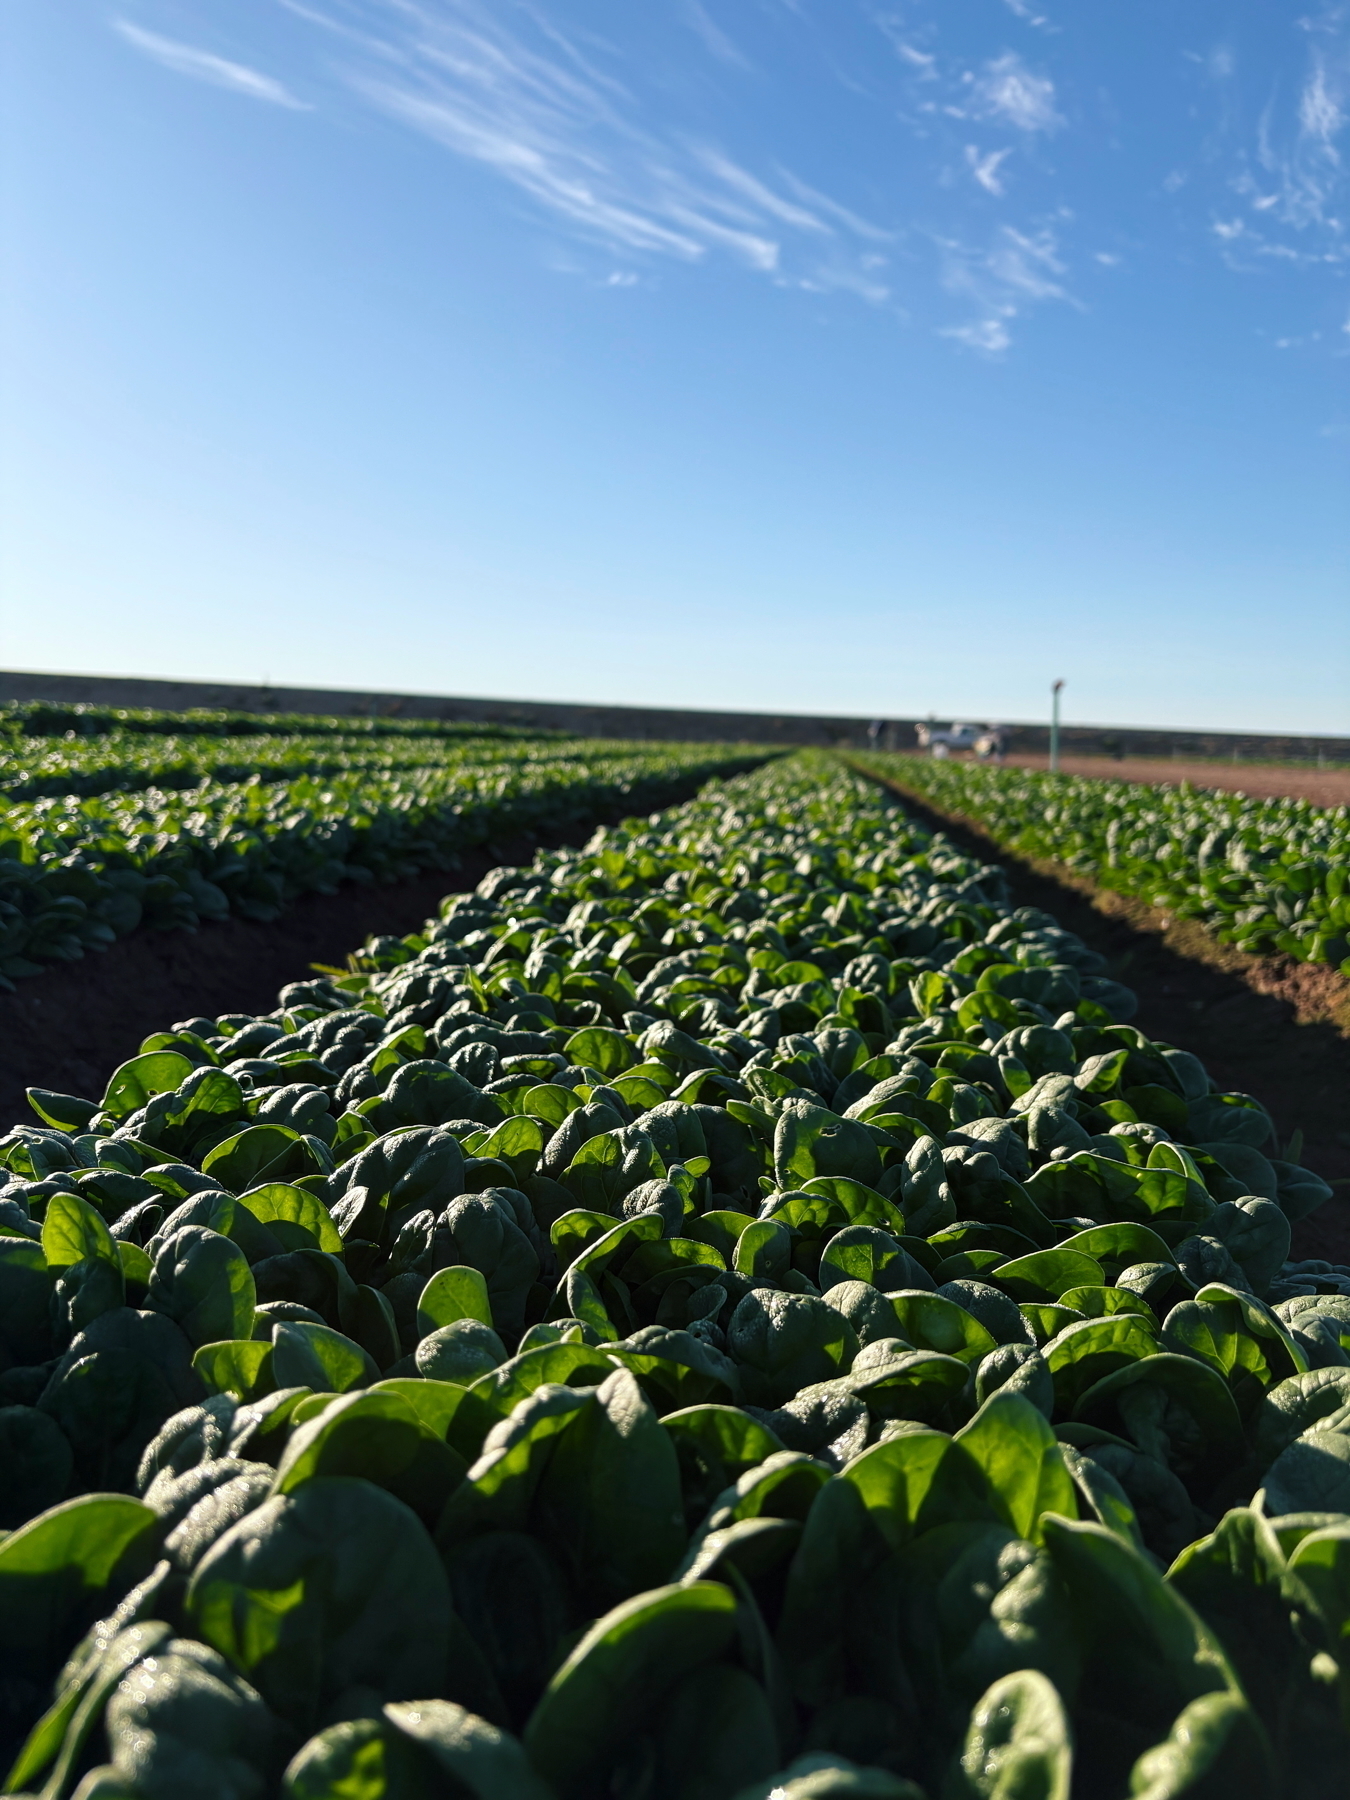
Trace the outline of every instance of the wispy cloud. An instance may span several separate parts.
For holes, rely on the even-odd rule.
[[[1301,130],[1305,138],[1316,141],[1337,163],[1340,159],[1333,142],[1345,126],[1346,118],[1339,92],[1333,91],[1325,62],[1319,57],[1301,93],[1298,112]]]
[[[1046,225],[1028,232],[1003,224],[986,245],[977,249],[958,240],[944,240],[944,284],[949,292],[975,303],[976,318],[940,329],[939,334],[985,354],[999,354],[1011,345],[1011,322],[1032,302],[1059,301],[1077,305],[1060,279],[1067,271],[1054,232]]]
[[[873,10],[871,14],[872,22],[890,43],[900,61],[910,72],[925,80],[934,80],[938,78],[937,56],[914,41],[916,35],[931,37],[931,27],[916,34],[909,19],[887,11]]]
[[[973,80],[976,102],[986,116],[996,118],[1027,133],[1053,131],[1063,123],[1055,108],[1054,82],[1048,77],[1034,73],[1015,52],[1009,51],[985,64],[981,74]]]
[[[987,192],[1000,197],[1005,190],[999,173],[1001,165],[1012,152],[1006,147],[982,156],[977,146],[967,145],[965,149],[965,160],[974,180]]]
[[[1067,298],[1066,291],[1055,277],[1065,273],[1066,266],[1059,258],[1057,241],[1048,229],[1029,234],[1004,225],[987,259],[987,266],[992,276],[1011,291],[1023,296],[1040,300]]]
[[[918,47],[908,43],[897,41],[895,46],[898,57],[926,79],[936,79],[936,58],[934,54],[922,51]]]
[[[904,13],[873,11],[870,16],[897,56],[902,108],[898,113],[933,171],[932,187],[914,211],[933,215],[940,196],[942,224],[913,227],[915,237],[936,246],[939,284],[949,298],[942,311],[951,314],[954,299],[964,317],[934,321],[938,334],[981,355],[997,356],[1011,346],[1016,321],[1041,303],[1074,303],[1067,282],[1068,269],[1055,232],[1070,217],[1054,190],[1059,184],[1043,145],[1068,125],[1052,75],[1006,47],[980,60],[948,51],[933,8],[926,19],[913,4]],[[1011,11],[1028,24],[1048,26],[1050,21],[1028,0],[1008,0]],[[1030,217],[1008,199],[1013,187],[1036,192]],[[998,206],[977,201],[980,237],[972,236],[970,185]],[[993,142],[970,142],[975,134]],[[989,226],[990,210],[1000,222]]]
[[[1235,74],[1237,66],[1237,57],[1234,49],[1230,44],[1220,43],[1213,46],[1203,61],[1208,75],[1216,82],[1226,81]]]
[[[698,0],[685,0],[684,13],[688,23],[714,57],[725,64],[749,70],[752,66],[749,60]]]
[[[775,171],[786,189],[795,194],[817,212],[835,220],[854,236],[877,243],[893,243],[898,233],[879,227],[864,219],[855,212],[801,181],[789,171],[780,167]]]
[[[1350,70],[1350,56],[1341,56],[1339,68],[1331,65],[1321,47],[1314,49],[1298,99],[1295,122],[1280,119],[1273,102],[1263,113],[1257,132],[1257,162],[1263,176],[1242,184],[1254,208],[1298,229],[1324,222],[1346,187],[1338,141],[1347,124],[1345,102]]]
[[[792,228],[812,233],[830,233],[830,228],[817,213],[778,195],[762,181],[737,165],[720,151],[705,147],[695,152],[699,162],[719,181],[765,215]]]
[[[1274,85],[1254,122],[1225,113],[1222,142],[1237,157],[1236,168],[1229,162],[1224,201],[1211,196],[1211,231],[1231,267],[1252,268],[1272,259],[1303,264],[1342,263],[1350,259],[1345,214],[1350,192],[1343,146],[1350,123],[1350,12],[1335,5],[1318,16],[1290,23],[1306,37],[1302,71],[1292,94],[1287,81]],[[1227,217],[1234,193],[1245,203],[1246,212]]]
[[[1039,12],[1025,0],[1004,0],[1005,5],[1019,18],[1033,27],[1040,28],[1049,26],[1050,22],[1048,16]]]
[[[964,344],[967,348],[995,356],[1009,348],[1012,340],[1005,321],[1014,311],[1006,307],[1001,312],[967,324],[942,328],[939,335]]]
[[[839,262],[832,264],[818,264],[811,273],[798,279],[795,284],[805,291],[819,293],[841,292],[851,294],[875,306],[886,305],[892,298],[892,289],[880,273],[886,266],[886,259],[878,256],[863,257],[859,262]]]
[[[720,253],[790,286],[810,281],[874,296],[878,285],[863,267],[863,244],[891,235],[782,169],[751,169],[716,143],[663,122],[644,101],[640,70],[612,46],[560,28],[531,0],[374,0],[365,13],[380,17],[379,40],[341,66],[344,80],[367,102],[523,192],[552,223],[609,251],[695,262]],[[719,27],[702,6],[686,3],[684,15],[712,49]]]
[[[964,232],[923,223],[914,192],[906,193],[907,227],[868,216],[868,202],[832,193],[812,171],[787,166],[768,144],[746,153],[746,122],[719,86],[753,65],[723,24],[726,0],[675,0],[666,22],[693,35],[712,60],[700,68],[698,113],[684,108],[679,86],[653,77],[650,53],[638,54],[618,21],[607,38],[585,29],[550,0],[276,0],[322,37],[326,73],[351,95],[499,182],[550,228],[540,252],[549,266],[609,290],[648,286],[654,264],[732,262],[785,290],[850,297],[902,319],[918,316],[962,346],[992,356],[1009,347],[1014,322],[1036,304],[1068,300],[1066,270],[1052,233],[1011,219],[996,226],[981,248],[969,248]],[[932,25],[911,26],[864,3],[895,49],[894,77],[918,95],[913,116],[934,121],[930,198],[950,191],[954,164],[991,201],[1005,201],[1012,157],[1062,125],[1054,82],[1009,49],[976,65],[941,55]],[[133,47],[182,73],[285,107],[302,105],[283,83],[257,70],[120,20],[116,27]],[[809,10],[782,0],[778,16],[792,28],[809,23]],[[863,194],[885,187],[876,170],[863,170]],[[1020,0],[1012,9],[1031,24],[1042,16]],[[995,138],[992,146],[961,142],[975,132]],[[706,103],[723,99],[721,117]]]
[[[132,46],[174,72],[271,104],[294,110],[311,110],[306,104],[298,99],[279,81],[252,68],[161,36],[122,19],[113,20],[114,29]]]

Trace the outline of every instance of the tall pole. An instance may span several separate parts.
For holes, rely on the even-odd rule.
[[[1052,716],[1050,734],[1049,769],[1051,773],[1059,771],[1060,709],[1060,694],[1066,682],[1062,679],[1057,679],[1052,684]]]

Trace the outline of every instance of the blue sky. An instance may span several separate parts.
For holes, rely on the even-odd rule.
[[[803,711],[1034,718],[1062,676],[1069,719],[1350,733],[1350,6],[995,0],[3,0],[3,526],[0,661],[7,667]]]

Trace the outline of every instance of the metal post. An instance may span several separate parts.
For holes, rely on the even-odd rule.
[[[1050,735],[1049,769],[1051,773],[1059,771],[1060,703],[1060,694],[1065,684],[1064,679],[1056,679],[1052,685],[1052,715]]]

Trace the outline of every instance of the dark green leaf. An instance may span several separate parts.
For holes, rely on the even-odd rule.
[[[1053,1683],[1033,1668],[1000,1678],[986,1691],[973,1710],[958,1764],[948,1790],[948,1800],[1070,1800],[1073,1762],[1072,1734],[1062,1701]]]
[[[527,1725],[524,1741],[534,1767],[554,1786],[561,1800],[580,1800],[596,1792],[596,1785],[624,1743],[645,1728],[665,1694],[689,1671],[717,1661],[729,1647],[735,1631],[736,1602],[730,1590],[720,1584],[699,1582],[686,1586],[657,1587],[613,1609],[590,1629],[554,1677]]]
[[[257,1295],[253,1275],[241,1250],[227,1238],[198,1225],[178,1230],[164,1243],[156,1258],[147,1301],[148,1308],[174,1320],[194,1346],[251,1336]]]
[[[451,1613],[447,1580],[440,1560],[415,1514],[391,1495],[363,1479],[328,1477],[309,1480],[293,1494],[279,1494],[240,1520],[200,1561],[188,1589],[187,1610],[197,1632],[253,1684],[277,1713],[300,1729],[312,1729],[337,1698],[358,1684],[376,1700],[410,1699],[446,1691]]]

